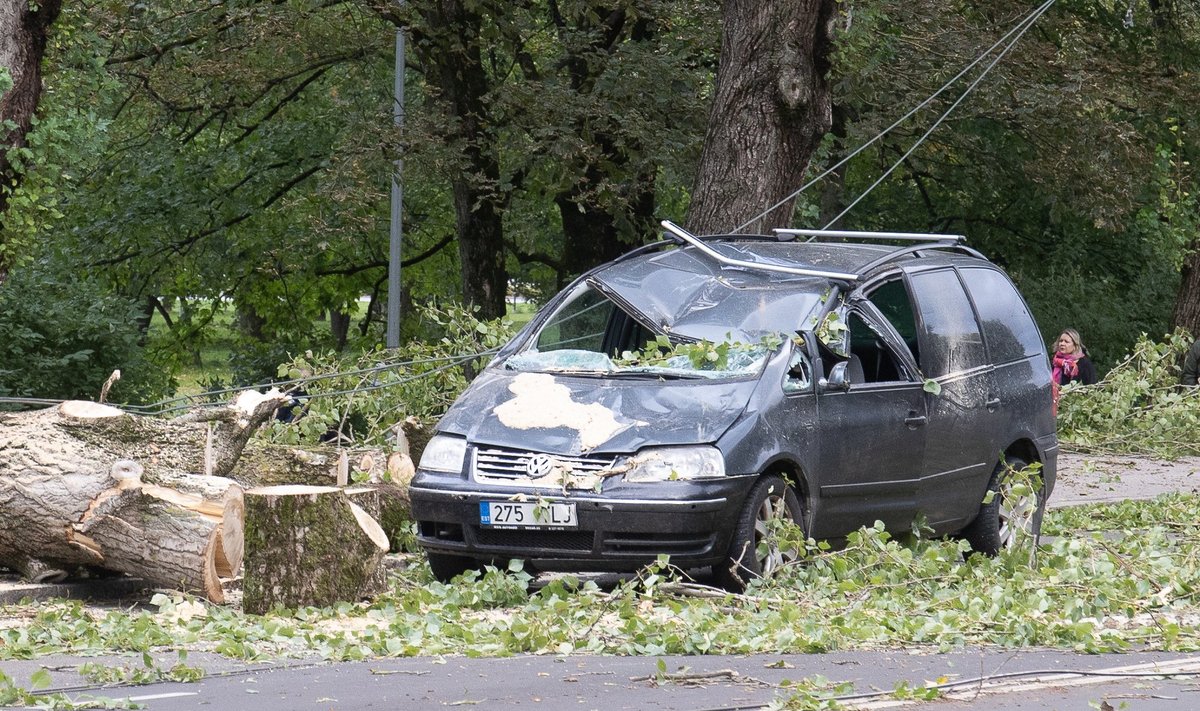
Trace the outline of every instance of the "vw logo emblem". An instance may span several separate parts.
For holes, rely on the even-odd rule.
[[[552,471],[556,461],[548,455],[539,453],[528,459],[526,463],[526,471],[531,478],[540,478],[549,475]]]

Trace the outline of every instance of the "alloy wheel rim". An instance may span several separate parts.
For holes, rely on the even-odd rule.
[[[773,522],[787,520],[787,507],[783,496],[779,494],[771,494],[765,498],[756,513],[754,528],[754,544],[756,557],[759,545],[765,541],[767,545],[766,555],[757,559],[759,566],[760,574],[764,576],[768,575],[787,562],[787,558],[780,548],[772,530]]]
[[[1031,495],[1014,496],[1009,486],[1003,486],[999,494],[1000,498],[998,514],[999,518],[999,537],[1002,549],[1010,549],[1016,546],[1019,539],[1027,538],[1032,534],[1035,513],[1037,506],[1037,494]]]

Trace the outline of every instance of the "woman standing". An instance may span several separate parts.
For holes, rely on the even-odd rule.
[[[1056,343],[1056,350],[1052,358],[1052,396],[1054,413],[1057,414],[1057,405],[1061,388],[1069,383],[1078,382],[1090,386],[1098,381],[1094,366],[1087,355],[1078,331],[1068,328],[1063,331]]]

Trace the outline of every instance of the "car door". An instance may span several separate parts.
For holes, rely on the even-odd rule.
[[[820,536],[837,537],[879,520],[892,532],[908,530],[917,507],[918,483],[923,461],[927,417],[924,393],[912,359],[904,354],[898,338],[885,320],[870,303],[858,302],[845,311],[847,368],[850,376],[849,388],[818,387],[818,425],[820,517],[814,523]]]
[[[994,369],[988,359],[977,317],[957,272],[953,267],[921,270],[906,269],[906,279],[916,307],[919,350],[918,361],[924,376],[937,382],[937,393],[930,393],[924,471],[920,487],[920,507],[929,524],[939,533],[955,530],[976,516],[988,480],[1003,446],[998,437],[997,397],[994,382]]]

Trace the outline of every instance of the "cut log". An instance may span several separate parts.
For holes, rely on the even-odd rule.
[[[86,402],[68,402],[45,411],[0,415],[0,565],[22,572],[26,577],[42,579],[83,566],[98,567],[139,577],[156,586],[201,593],[217,603],[225,599],[220,575],[233,576],[240,551],[226,551],[222,532],[227,496],[241,488],[229,477],[200,475],[172,465],[177,452],[170,447],[184,439],[180,425],[131,415],[110,406]]]
[[[275,607],[329,606],[339,601],[364,599],[380,592],[384,589],[383,558],[389,547],[387,537],[378,523],[350,498],[359,496],[372,501],[370,488],[348,491],[339,488],[295,485],[256,488],[245,491],[245,537],[243,595],[243,610],[260,615]]]
[[[83,567],[98,567],[143,578],[153,586],[203,593],[214,602],[224,599],[223,583],[237,576],[243,560],[243,489],[273,484],[334,484],[343,455],[337,450],[306,450],[272,445],[250,437],[279,402],[257,395],[234,405],[194,412],[172,420],[132,415],[105,404],[77,401],[34,412],[0,413],[0,564],[33,580],[53,580]],[[357,480],[387,481],[396,459],[376,450],[348,450],[344,456],[348,475]],[[407,516],[407,496],[398,486],[375,484],[389,492],[387,505]]]

